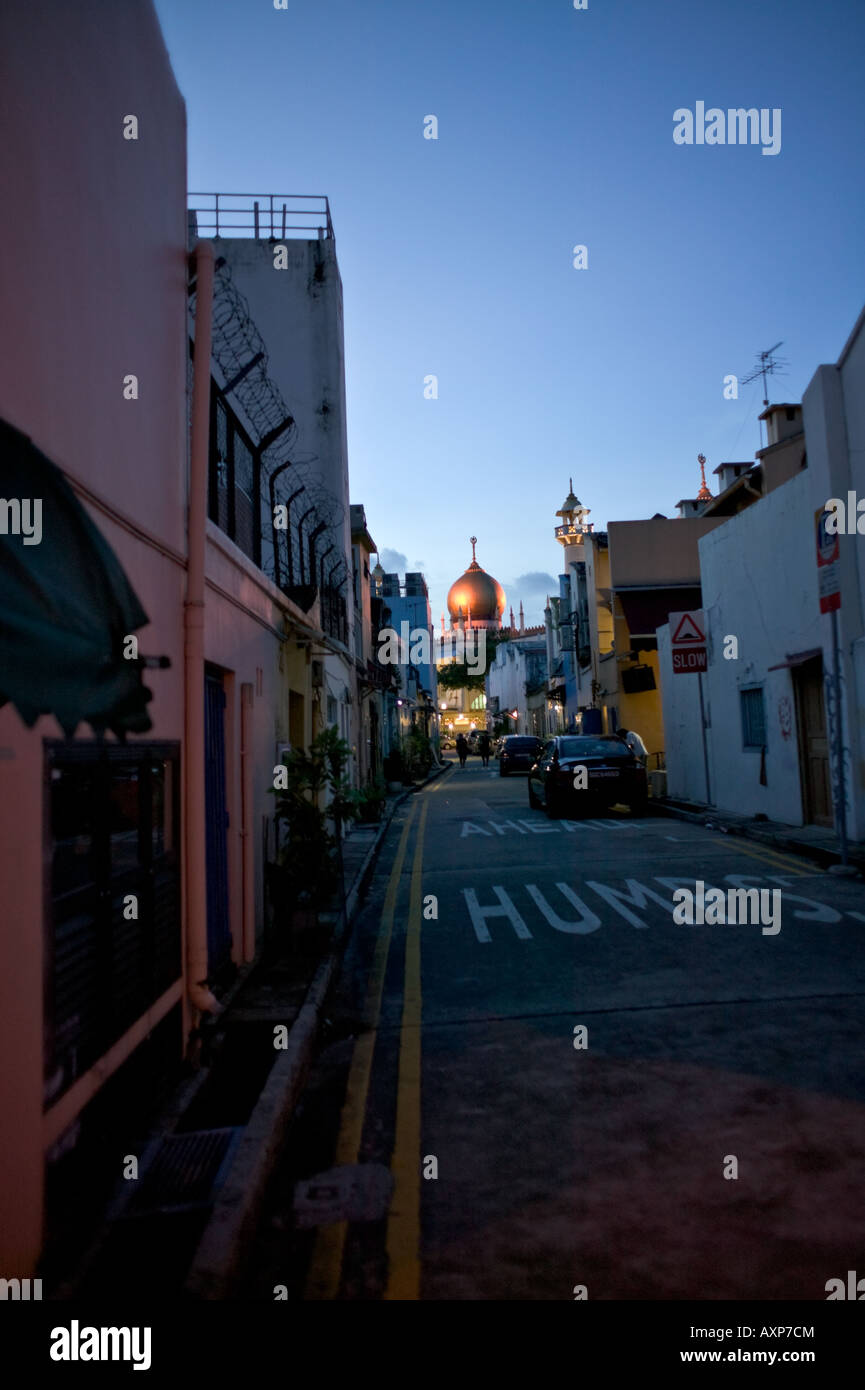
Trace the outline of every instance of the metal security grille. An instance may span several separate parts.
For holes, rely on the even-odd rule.
[[[218,1188],[224,1180],[243,1130],[241,1126],[176,1134],[164,1137],[148,1149],[142,1157],[138,1179],[131,1199],[124,1203],[120,1216],[128,1218],[182,1211],[210,1205]]]
[[[51,868],[46,922],[45,1019],[45,1105],[49,1105],[112,1046],[181,973],[180,936],[179,747],[175,744],[104,745],[46,740],[45,757],[48,855]]]

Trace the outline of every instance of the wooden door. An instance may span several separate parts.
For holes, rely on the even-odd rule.
[[[822,659],[818,657],[795,669],[794,673],[797,701],[799,747],[802,778],[804,816],[806,823],[830,827],[834,826],[828,740],[825,712]]]

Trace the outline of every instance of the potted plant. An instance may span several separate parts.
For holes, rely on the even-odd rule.
[[[293,749],[284,762],[284,772],[274,789],[277,850],[275,859],[268,867],[268,882],[277,918],[288,925],[293,938],[318,926],[318,914],[328,905],[342,884],[341,843],[343,822],[355,818],[358,810],[344,774],[349,748],[332,727],[319,734],[307,750]]]
[[[424,779],[428,775],[432,761],[432,755],[429,739],[418,726],[413,726],[406,740],[405,751],[405,775],[404,780],[409,784],[416,780]]]
[[[387,794],[387,789],[381,781],[371,783],[355,792],[353,796],[359,822],[367,824],[380,822]]]

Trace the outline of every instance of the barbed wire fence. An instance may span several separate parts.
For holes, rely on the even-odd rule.
[[[268,372],[267,347],[252,318],[246,298],[234,284],[231,269],[224,257],[217,257],[214,277],[212,354],[224,378],[223,394],[235,397],[256,437],[261,461],[261,565],[265,573],[282,589],[303,585],[332,590],[343,596],[348,578],[344,539],[345,509],[316,469],[317,455],[298,456],[299,430],[294,416]],[[279,505],[287,507],[288,528],[274,529],[274,508]],[[197,294],[194,285],[190,293],[190,313],[195,316]],[[318,544],[312,554],[303,554],[312,539]],[[314,554],[320,556],[319,573],[313,573]]]

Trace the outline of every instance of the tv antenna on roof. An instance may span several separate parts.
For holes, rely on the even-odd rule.
[[[775,357],[776,350],[782,345],[782,341],[777,343],[771,348],[758,354],[759,364],[749,375],[742,380],[742,385],[747,385],[762,376],[764,393],[763,404],[765,410],[769,404],[768,395],[767,376],[774,374],[784,374],[783,370],[788,364],[785,359]],[[762,443],[762,422],[761,424],[761,445]]]

